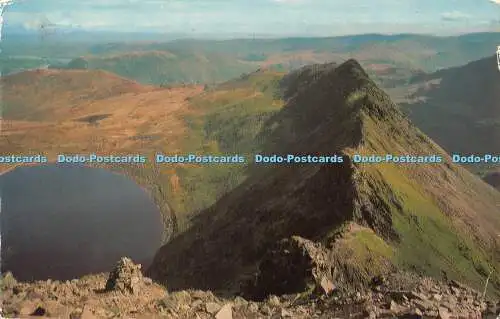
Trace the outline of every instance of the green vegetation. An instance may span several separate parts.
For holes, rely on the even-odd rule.
[[[192,129],[196,131],[201,129],[200,135],[204,136],[206,141],[216,141],[219,151],[226,153],[237,153],[246,155],[254,152],[260,147],[259,142],[255,140],[256,136],[260,132],[265,121],[283,106],[283,102],[277,97],[277,84],[282,74],[267,72],[257,72],[244,79],[234,82],[236,88],[232,89],[231,84],[221,86],[222,89],[201,96],[192,100],[193,107],[198,110],[203,110],[203,117],[202,124],[191,121]]]
[[[335,247],[335,252],[343,265],[349,265],[349,272],[358,275],[361,282],[366,283],[370,280],[372,276],[386,273],[392,260],[394,260],[395,249],[389,245],[380,237],[370,229],[354,226],[360,228],[346,233],[340,242]]]
[[[483,282],[489,271],[488,254],[480,248],[466,235],[454,226],[452,220],[443,213],[437,204],[433,202],[415,182],[410,180],[396,167],[392,165],[380,165],[376,169],[382,178],[389,184],[391,192],[395,192],[398,201],[401,205],[401,210],[397,210],[393,204],[387,203],[392,209],[393,225],[400,236],[401,242],[396,244],[397,250],[395,262],[402,267],[436,277],[441,277],[445,272],[448,277],[471,283],[478,289],[482,288]],[[380,191],[380,196],[386,196],[386,200],[394,195]],[[496,277],[494,281],[498,285],[500,277]]]
[[[292,232],[312,232],[302,229],[302,222],[329,228],[333,237],[345,230],[345,216],[354,216],[360,224],[370,224],[370,217],[385,227],[356,230],[343,237],[347,263],[366,279],[370,273],[383,272],[389,260],[399,267],[435,276],[441,276],[443,271],[450,277],[471,283],[480,288],[491,267],[500,268],[489,260],[488,253],[445,213],[453,213],[453,209],[445,211],[433,199],[443,195],[404,168],[393,165],[377,165],[340,169],[326,169],[311,165],[306,169],[298,168],[259,171],[269,175],[263,180],[255,174],[244,165],[186,165],[162,171],[150,163],[140,168],[127,168],[129,174],[143,185],[149,185],[152,196],[162,205],[170,205],[176,213],[179,229],[183,231],[189,228],[191,215],[211,206],[222,196],[242,184],[253,191],[236,193],[216,213],[219,224],[209,228],[202,226],[190,246],[190,239],[183,241],[180,251],[187,252],[200,248],[199,241],[209,244],[217,237],[217,244],[227,245],[231,255],[235,239],[243,230],[229,227],[248,227],[249,222],[258,229],[250,231],[254,238],[241,238],[240,247],[258,253],[275,234],[286,235]],[[304,71],[289,88],[301,89],[299,96],[292,100],[287,114],[279,113],[284,104],[279,87],[283,75],[274,68],[251,73],[213,87],[206,87],[204,92],[190,99],[188,109],[181,110],[188,130],[174,152],[182,153],[239,155],[246,156],[259,152],[268,141],[263,140],[266,120],[276,115],[284,115],[276,124],[286,138],[288,124],[301,134],[302,140],[284,151],[333,152],[364,146],[374,152],[438,152],[419,131],[405,124],[398,110],[386,95],[368,79],[353,61],[343,66],[341,76],[328,67],[323,78],[319,67],[313,79]],[[256,66],[217,53],[199,54],[172,50],[133,53],[73,60],[71,66],[77,68],[103,69],[146,83],[167,83],[181,80],[214,82]],[[63,87],[75,91],[79,87],[116,87],[113,81],[98,82],[101,77],[65,78],[50,77],[35,81],[37,90],[53,92],[46,88]],[[213,254],[207,260],[239,263],[217,247],[205,250]],[[465,181],[451,187],[450,194],[458,197],[471,198],[460,187],[467,186]],[[167,259],[169,264],[161,265],[163,270],[179,261],[179,267],[187,267],[180,258]],[[490,288],[493,293],[500,283],[496,270]],[[391,230],[399,235],[399,241],[384,241]],[[93,92],[81,91],[83,98],[97,99]],[[192,256],[204,261],[196,265],[210,265],[201,254]],[[360,183],[350,182],[358,173],[363,175]],[[357,204],[366,205],[371,212],[361,212]],[[435,177],[420,164],[419,172]],[[298,47],[310,45],[304,40],[296,43]],[[177,177],[180,185],[173,185],[171,177]],[[341,198],[330,197],[328,192],[338,193]],[[80,71],[71,73],[88,75],[91,71]],[[436,175],[444,184],[447,179]],[[383,220],[385,212],[391,221]],[[348,193],[352,188],[354,200]],[[478,184],[478,194],[483,190]],[[451,207],[459,211],[463,207]],[[311,88],[315,84],[324,86]],[[276,186],[283,184],[291,188]]]
[[[241,155],[250,161],[250,155],[258,151],[262,142],[255,138],[260,133],[265,121],[282,107],[283,103],[278,97],[278,90],[277,85],[283,74],[275,72],[262,71],[250,74],[239,79],[221,85],[190,100],[192,112],[184,118],[190,130],[183,142],[183,151],[202,155],[206,154]],[[208,207],[215,203],[220,197],[241,183],[246,177],[246,165],[237,164],[225,165],[210,164],[176,169],[176,173],[181,181],[181,187],[185,195],[171,197],[180,199],[172,202],[176,211],[185,212],[194,212]]]
[[[381,238],[375,234],[372,230],[368,229],[360,229],[362,230],[355,231],[352,238],[354,250],[357,255],[361,255],[365,252],[369,252],[373,253],[378,256],[382,256],[387,258],[391,258],[393,256],[394,252],[393,248],[389,245]]]

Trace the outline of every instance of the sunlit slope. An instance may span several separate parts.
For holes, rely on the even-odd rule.
[[[105,71],[57,70],[35,70],[22,72],[5,77],[2,81],[2,88],[4,93],[2,97],[3,105],[2,115],[4,119],[43,120],[58,119],[82,112],[81,106],[99,102],[107,99],[124,95],[128,97],[134,95],[155,90],[155,88],[143,86],[133,81],[124,79]],[[66,114],[54,114],[53,112],[62,112]],[[83,112],[88,111],[84,108]]]
[[[191,287],[218,289],[238,289],[239,281],[251,278],[263,253],[278,240],[295,235],[321,241],[331,247],[338,255],[345,278],[350,278],[353,286],[365,285],[371,276],[391,270],[395,267],[432,275],[460,279],[480,288],[490,270],[494,270],[489,292],[498,293],[500,286],[499,270],[500,194],[468,171],[452,164],[444,151],[410,123],[386,94],[375,85],[356,61],[350,60],[337,67],[331,64],[306,67],[283,78],[280,84],[286,105],[268,120],[257,136],[262,152],[270,154],[341,154],[346,160],[339,164],[300,164],[250,167],[248,179],[197,218],[194,227],[162,248],[149,272],[151,276],[166,283],[173,289]],[[443,157],[444,163],[428,164],[356,164],[349,160],[353,154],[437,155]],[[360,233],[344,226],[354,223],[372,230]]]
[[[25,72],[3,78],[3,103],[5,111],[3,115],[1,145],[2,155],[13,154],[25,155],[44,154],[51,161],[55,161],[58,154],[65,154],[132,155],[140,154],[154,159],[155,152],[162,151],[175,152],[182,148],[182,143],[187,129],[181,114],[187,106],[186,98],[200,93],[201,87],[187,87],[169,90],[144,86],[102,71],[58,71],[50,70]],[[153,169],[152,162],[141,164],[128,164],[116,165],[113,169],[125,172],[150,191],[165,215],[166,222],[169,226],[167,235],[171,235],[173,225],[171,205],[166,199],[178,184],[173,167],[162,167],[161,170]],[[12,164],[1,164],[0,169],[7,170],[12,168]]]
[[[173,87],[168,89],[151,86],[145,86],[103,71],[81,70],[49,70],[24,72],[2,78],[4,110],[3,117],[1,147],[3,154],[46,154],[53,161],[58,154],[98,153],[103,155],[116,154],[142,154],[149,157],[150,161],[144,165],[138,164],[117,165],[114,169],[123,170],[164,200],[168,197],[168,203],[179,216],[180,227],[185,228],[183,219],[186,215],[213,204],[217,198],[240,182],[244,178],[245,166],[240,164],[234,165],[154,164],[155,153],[163,153],[171,155],[193,153],[202,155],[219,154],[247,154],[255,149],[253,139],[263,122],[283,104],[274,95],[273,87],[282,74],[264,71],[248,75],[236,81],[237,85],[227,84],[204,92],[202,87],[196,86]],[[0,168],[5,171],[13,165],[3,164]]]

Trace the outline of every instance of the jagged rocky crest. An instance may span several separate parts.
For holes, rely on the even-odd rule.
[[[167,283],[173,289],[193,288],[241,291],[241,284],[259,275],[259,265],[268,250],[281,240],[296,235],[325,245],[332,252],[331,267],[339,273],[338,278],[349,278],[340,285],[347,290],[367,284],[373,275],[392,271],[395,267],[410,269],[429,274],[445,273],[452,278],[464,279],[478,288],[484,280],[487,267],[498,269],[500,245],[495,231],[500,227],[499,194],[466,171],[449,163],[401,165],[394,164],[362,165],[352,162],[349,157],[354,154],[388,154],[439,155],[445,161],[449,158],[442,149],[411,124],[389,97],[371,81],[357,61],[350,60],[338,66],[331,64],[305,67],[284,77],[280,85],[286,106],[270,119],[258,137],[264,144],[263,154],[304,154],[319,155],[338,154],[344,157],[344,163],[331,164],[273,165],[251,169],[247,180],[200,216],[192,228],[162,248],[148,272],[152,278]],[[443,260],[451,253],[466,268],[458,270]],[[497,274],[491,282],[492,292],[499,288],[499,278]],[[267,294],[275,293],[271,288]]]
[[[339,66],[332,64],[307,66],[285,76],[281,82],[281,91],[287,107],[270,119],[258,138],[264,141],[264,153],[281,154],[286,154],[292,151],[296,153],[309,153],[313,152],[327,154],[349,148],[357,148],[363,146],[371,146],[375,131],[379,129],[378,135],[394,136],[394,138],[403,137],[412,129],[419,139],[428,140],[425,136],[412,125],[397,106],[390,100],[389,96],[372,81],[357,61],[349,60]],[[372,127],[374,123],[379,124],[385,124],[377,128]]]

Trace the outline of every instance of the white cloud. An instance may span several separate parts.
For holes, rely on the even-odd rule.
[[[56,25],[76,25],[84,27],[93,27],[121,29],[154,28],[171,32],[183,32],[187,30],[210,30],[214,32],[225,32],[233,29],[246,30],[250,33],[294,33],[312,30],[326,34],[341,32],[356,33],[362,29],[371,32],[384,32],[389,29],[402,32],[411,27],[420,33],[425,24],[428,30],[443,28],[470,28],[477,26],[482,21],[489,21],[498,17],[498,10],[491,10],[494,3],[500,5],[500,0],[490,0],[472,4],[471,0],[379,0],[375,2],[368,0],[239,0],[14,0],[15,4],[6,10],[5,21],[10,26],[24,26],[28,28],[35,28],[40,25],[39,16],[44,15]]]
[[[442,13],[441,16],[442,19],[445,20],[451,21],[464,20],[471,18],[471,16],[470,15],[460,11],[458,11],[454,10],[456,11],[451,11]],[[496,0],[494,1],[499,1],[500,3],[500,0]]]

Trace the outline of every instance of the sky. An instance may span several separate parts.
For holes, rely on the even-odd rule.
[[[18,0],[8,7],[4,15],[6,25],[38,30],[42,24],[54,29],[71,27],[98,30],[121,31],[151,31],[169,33],[185,33],[193,35],[211,34],[216,35],[264,35],[287,36],[299,35],[306,36],[324,36],[369,33],[405,33],[448,34],[484,31],[500,31],[500,0],[305,0]]]

